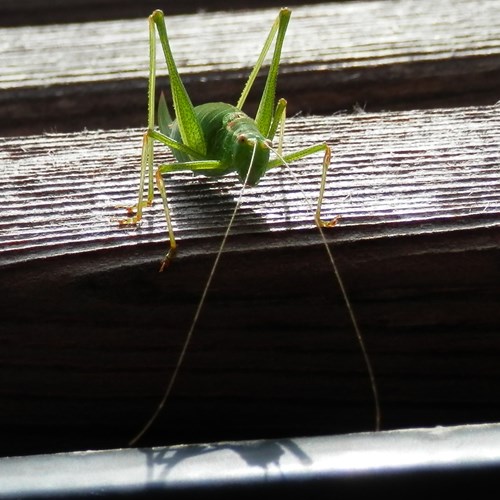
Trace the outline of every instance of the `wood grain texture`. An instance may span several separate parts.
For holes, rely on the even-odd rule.
[[[282,60],[280,93],[288,98],[291,114],[300,111],[325,113],[351,107],[357,103],[376,109],[421,107],[439,104],[493,103],[497,101],[500,78],[499,8],[496,2],[408,0],[404,2],[394,1],[331,3],[294,8]],[[0,121],[2,134],[40,132],[56,128],[60,130],[79,130],[84,128],[133,126],[143,124],[147,73],[147,26],[145,18],[134,20],[0,29]],[[167,17],[176,60],[195,104],[209,100],[229,102],[237,100],[245,78],[257,57],[263,41],[276,14],[276,8],[243,12],[219,12]],[[256,98],[252,96],[248,106],[251,111]]]
[[[324,206],[324,218],[342,214],[342,226],[358,231],[356,238],[406,234],[410,226],[437,223],[432,231],[449,230],[450,225],[475,226],[480,218],[495,220],[500,206],[500,174],[497,167],[500,120],[498,106],[479,108],[464,108],[398,113],[345,115],[288,119],[286,133],[286,151],[293,151],[324,140],[332,145],[334,154]],[[157,243],[167,240],[160,202],[147,211],[140,230],[121,229],[111,220],[125,217],[125,210],[115,207],[133,204],[136,200],[142,130],[118,130],[109,132],[95,131],[65,135],[54,134],[16,139],[0,138],[2,195],[4,206],[0,240],[3,265],[50,256],[116,247]],[[222,235],[241,186],[235,176],[212,180],[183,173],[167,177],[176,231],[182,248],[184,239],[208,239]],[[284,172],[275,171],[266,176],[256,188],[248,190],[235,232],[244,234],[313,228],[311,209],[306,204],[295,180]],[[317,196],[322,154],[297,163],[292,169],[313,205]],[[157,162],[173,161],[166,149],[159,145]]]
[[[3,220],[0,227],[2,377],[0,381],[2,442],[6,452],[122,446],[150,414],[165,385],[182,342],[239,188],[235,179],[208,180],[187,175],[168,177],[181,253],[168,273],[156,273],[167,239],[159,204],[148,211],[140,230],[120,229],[110,220],[123,212],[114,206],[135,201],[141,130],[39,135],[0,141]],[[324,140],[331,142],[334,152],[324,214],[342,214],[341,225],[327,233],[369,347],[381,393],[384,428],[492,421],[500,417],[498,352],[500,232],[499,107],[485,107],[289,119],[286,144],[290,150]],[[373,428],[373,411],[367,378],[345,309],[301,193],[285,172],[276,171],[247,193],[170,406],[143,444],[347,432]],[[321,156],[292,166],[309,197],[317,193]]]

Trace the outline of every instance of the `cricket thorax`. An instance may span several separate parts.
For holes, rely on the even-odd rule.
[[[258,129],[254,121],[241,111],[236,111],[228,116],[226,127],[227,142],[225,148],[231,155],[231,161],[234,168],[237,172],[242,182],[252,186],[257,184],[268,168],[270,152],[272,146],[271,141],[262,135]]]

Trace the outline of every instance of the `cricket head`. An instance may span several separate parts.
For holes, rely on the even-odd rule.
[[[249,186],[255,186],[260,180],[268,168],[270,152],[272,145],[270,140],[257,133],[241,133],[236,136],[233,153],[233,160],[240,179],[244,183]]]

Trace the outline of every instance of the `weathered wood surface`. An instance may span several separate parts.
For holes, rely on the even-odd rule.
[[[137,183],[141,130],[116,131],[1,139],[3,217],[0,234],[1,290],[1,426],[9,450],[51,450],[122,445],[141,425],[159,397],[177,355],[239,188],[236,179],[208,180],[187,175],[170,176],[169,182],[180,251],[179,258],[164,275],[156,273],[167,239],[159,203],[147,212],[141,229],[120,229],[110,220],[123,214],[115,205],[133,202]],[[292,149],[326,139],[333,144],[334,157],[325,204],[325,215],[343,214],[341,224],[328,234],[369,347],[379,384],[385,428],[499,420],[500,412],[498,355],[500,231],[499,108],[486,107],[290,119],[287,129],[287,148]],[[301,194],[285,172],[276,171],[248,191],[169,409],[149,437],[151,443],[354,431],[373,428],[373,410],[366,373],[335,283]],[[302,187],[311,197],[317,193],[321,156],[293,165]]]
[[[407,108],[442,105],[491,104],[497,101],[500,76],[500,7],[497,2],[460,0],[454,1],[409,0],[333,3],[296,7],[285,43],[281,70],[280,93],[288,98],[290,115],[298,111],[324,113],[350,108],[357,103],[370,109]],[[108,128],[144,125],[147,69],[147,26],[145,18],[133,20],[0,29],[0,129],[2,134],[10,135],[102,127]],[[173,50],[194,103],[219,100],[236,102],[245,78],[255,61],[268,30],[276,14],[276,8],[243,12],[203,13],[168,17]],[[256,93],[249,102],[249,110],[255,103]]]
[[[286,150],[291,151],[322,141],[332,143],[333,157],[323,215],[326,219],[341,213],[343,226],[352,233],[353,240],[423,233],[427,223],[430,232],[448,231],[455,226],[462,228],[486,227],[497,218],[500,204],[500,173],[498,169],[500,118],[498,106],[479,108],[462,108],[394,113],[345,115],[288,119],[286,133]],[[3,265],[62,255],[158,243],[156,250],[158,257],[166,246],[166,230],[160,202],[147,211],[140,230],[120,228],[113,220],[125,217],[127,212],[117,206],[131,205],[136,202],[142,129],[107,131],[89,131],[70,135],[48,134],[42,136],[0,139],[0,151],[3,209],[0,238]],[[177,235],[183,245],[185,239],[208,240],[222,235],[241,186],[235,176],[212,180],[183,173],[167,177]],[[295,180],[285,171],[272,172],[262,180],[259,186],[248,191],[235,232],[249,235],[313,227],[311,210],[306,204]],[[313,204],[318,192],[322,155],[297,162],[293,170]],[[157,162],[168,162],[173,158],[159,145]]]

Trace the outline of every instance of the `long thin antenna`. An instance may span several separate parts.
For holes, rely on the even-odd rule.
[[[342,296],[350,317],[351,323],[361,351],[370,381],[371,389],[374,402],[375,422],[375,430],[379,432],[381,424],[381,412],[377,386],[373,368],[368,352],[351,303],[332,252],[325,235],[323,228],[319,225],[317,225],[319,232],[330,262]],[[302,187],[300,182],[293,170],[278,152],[273,149],[272,150],[287,168],[287,170],[296,183],[311,211],[315,211],[312,203]]]
[[[129,442],[129,446],[134,446],[153,424],[163,409],[171,393],[192,338],[193,333],[197,324],[211,284],[237,213],[241,205],[247,182],[251,172],[257,144],[255,144],[253,151],[249,169],[221,243],[204,288],[173,372],[169,379],[168,385],[156,410],[138,434]],[[317,225],[319,232],[348,312],[364,361],[369,377],[374,402],[375,414],[375,431],[380,430],[381,418],[381,413],[377,386],[373,368],[351,303],[333,255],[322,227]],[[287,168],[297,185],[310,209],[314,211],[313,205],[301,185],[296,175],[288,164],[278,152],[271,148],[272,150]]]
[[[201,296],[189,329],[175,366],[174,370],[169,379],[167,387],[159,404],[156,410],[151,417],[140,431],[128,444],[133,447],[138,441],[147,431],[151,426],[164,408],[165,404],[171,393],[192,338],[193,333],[196,326],[208,292],[231,229],[238,211],[240,207],[248,180],[251,172],[256,151],[257,143],[255,143],[248,171],[231,217],[222,240]]]

